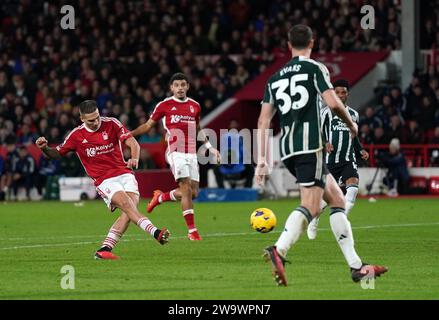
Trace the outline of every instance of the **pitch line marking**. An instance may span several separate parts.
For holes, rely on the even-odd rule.
[[[103,234],[101,235],[87,235],[79,236],[81,235],[67,236],[60,236],[38,237],[21,237],[9,238],[11,237],[4,238],[0,238],[0,241],[11,241],[34,240],[44,240],[67,239],[102,238],[107,236]],[[407,227],[428,226],[439,225],[439,222],[431,222],[429,223],[422,223],[400,224],[376,225],[362,226],[352,227],[353,230],[358,229],[376,229],[380,228],[403,227]],[[238,235],[249,235],[254,233],[215,233],[207,236],[216,236],[221,235],[225,236],[229,235],[233,236]],[[131,234],[122,236],[124,241],[128,237],[139,237],[139,234]],[[319,231],[326,231],[331,230],[330,228],[318,228]],[[271,233],[280,233],[280,231],[274,231]]]
[[[0,247],[0,250],[8,250],[27,249],[36,248],[55,247],[77,245],[84,245],[100,243],[103,241],[97,239],[96,241],[74,242],[67,243],[49,244],[24,245],[22,246]],[[432,226],[439,225],[439,222],[432,222],[430,223],[422,223],[400,224],[375,225],[352,227],[353,230],[358,229],[378,229],[382,228],[405,227]],[[241,236],[254,235],[259,234],[256,232],[242,232],[238,233],[220,233],[206,234],[205,237],[218,237],[237,236]],[[143,241],[152,241],[152,238],[144,238],[142,235],[142,239],[122,239],[122,242]],[[186,236],[175,236],[171,239],[185,239],[188,237]],[[331,228],[319,228],[318,231],[331,231]],[[61,237],[64,238],[85,238],[80,236],[71,236],[69,237]],[[54,237],[49,237],[47,238],[33,238],[36,239],[57,239]],[[135,237],[139,237],[139,235],[127,235],[123,237],[125,238],[128,236]],[[104,236],[85,236],[88,237],[106,237]],[[281,233],[281,231],[274,231],[271,233]],[[28,240],[32,238],[19,238]]]

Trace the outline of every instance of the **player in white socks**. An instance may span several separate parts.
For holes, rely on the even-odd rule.
[[[368,152],[363,148],[357,136],[352,139],[349,132],[349,128],[346,125],[338,116],[333,113],[329,107],[326,107],[321,110],[321,119],[323,136],[326,143],[326,164],[330,173],[331,173],[342,188],[345,189],[346,217],[354,206],[358,191],[359,179],[356,154],[359,154],[363,160],[368,160],[369,156]],[[359,116],[358,112],[346,105],[349,89],[349,84],[347,80],[339,79],[334,84],[335,93],[340,99],[351,116],[354,122],[359,123]],[[312,240],[316,238],[319,219],[320,215],[313,219],[309,225],[307,231],[308,238]],[[321,211],[323,212],[328,203],[322,200]]]
[[[136,141],[121,122],[114,118],[101,117],[95,100],[86,100],[79,104],[80,117],[83,124],[75,128],[68,134],[63,143],[54,148],[49,147],[46,137],[40,137],[36,140],[36,144],[47,157],[53,159],[59,159],[71,152],[75,152],[80,160],[88,176],[93,179],[97,191],[112,212],[119,208],[121,212],[109,231],[100,248],[95,253],[95,259],[115,260],[120,258],[111,252],[130,225],[134,224],[153,237],[162,245],[169,242],[170,232],[165,228],[159,229],[147,218],[138,211],[139,196],[138,185],[133,171],[138,165],[140,147]],[[122,150],[122,145],[126,145],[131,150],[131,158],[126,162],[123,157]]]
[[[284,66],[270,77],[266,86],[261,111],[258,122],[258,143],[260,151],[256,173],[257,183],[262,184],[267,174],[266,152],[267,140],[264,133],[270,128],[271,120],[275,113],[279,114],[282,135],[280,139],[280,147],[281,159],[290,172],[296,177],[300,186],[301,204],[289,215],[284,229],[275,245],[265,248],[264,257],[271,262],[273,275],[278,285],[287,286],[285,266],[287,252],[298,240],[313,218],[319,214],[321,201],[324,197],[330,207],[330,220],[331,228],[347,263],[350,267],[352,280],[356,282],[365,278],[376,277],[387,271],[386,267],[364,264],[356,252],[351,227],[345,213],[345,201],[342,191],[332,175],[328,172],[323,158],[324,154],[321,130],[319,104],[322,97],[331,110],[347,125],[352,137],[357,136],[358,128],[341,101],[334,92],[327,68],[322,64],[310,59],[313,44],[312,31],[307,25],[295,25],[288,33],[288,45],[293,58]]]

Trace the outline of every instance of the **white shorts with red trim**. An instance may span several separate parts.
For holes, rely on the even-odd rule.
[[[173,174],[176,181],[183,178],[189,178],[194,181],[199,182],[199,168],[197,158],[197,154],[186,153],[176,152],[171,152],[173,153],[167,154],[167,158],[171,168]]]
[[[134,174],[128,173],[122,175],[110,178],[103,181],[96,189],[99,194],[103,199],[107,206],[112,212],[117,208],[112,204],[111,200],[115,193],[122,191],[134,193],[139,195],[138,184]]]

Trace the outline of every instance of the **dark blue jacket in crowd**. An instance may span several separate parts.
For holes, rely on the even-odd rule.
[[[20,159],[16,162],[15,171],[15,172],[24,175],[33,175],[35,171],[35,160],[29,155],[23,159],[19,158]]]
[[[395,155],[392,155],[388,153],[385,153],[381,155],[381,159],[386,167],[389,169],[389,173],[391,174],[392,178],[397,179],[401,181],[408,181],[410,177],[406,161],[404,156],[401,152]]]
[[[16,165],[19,160],[19,156],[17,150],[10,152],[7,155],[5,163],[5,169],[4,169],[6,173],[12,173],[16,171]]]
[[[3,157],[0,156],[0,175],[2,175],[4,170],[5,170],[5,162],[3,158]]]
[[[222,164],[219,169],[222,174],[226,175],[235,174],[239,174],[245,170],[244,159],[244,146],[243,137],[236,133],[228,133],[222,137],[221,142],[221,153],[223,161],[227,160],[226,164]]]
[[[60,160],[54,159],[49,159],[42,155],[40,159],[39,173],[42,175],[47,176],[53,176],[59,173],[60,167]]]

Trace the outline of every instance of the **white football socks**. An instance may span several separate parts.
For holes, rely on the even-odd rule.
[[[357,254],[354,247],[354,241],[351,226],[347,218],[343,208],[331,208],[330,218],[330,222],[331,228],[335,237],[346,260],[348,264],[351,268],[358,269],[362,267],[362,262],[360,258]]]
[[[150,220],[144,217],[138,220],[137,224],[140,228],[146,232],[151,234],[154,238],[154,234],[157,229],[151,222]]]
[[[349,213],[353,207],[355,203],[356,198],[358,193],[358,186],[356,185],[348,185],[346,189],[345,202],[346,200],[346,215],[347,217]]]
[[[102,247],[107,247],[111,249],[113,249],[116,245],[122,236],[123,234],[117,230],[113,228],[111,228],[109,232],[102,245]]]
[[[294,243],[298,241],[301,235],[306,229],[309,222],[313,219],[310,213],[305,207],[298,207],[290,214],[286,222],[284,231],[282,233],[275,245],[278,251],[281,255],[285,257],[288,251]]]

